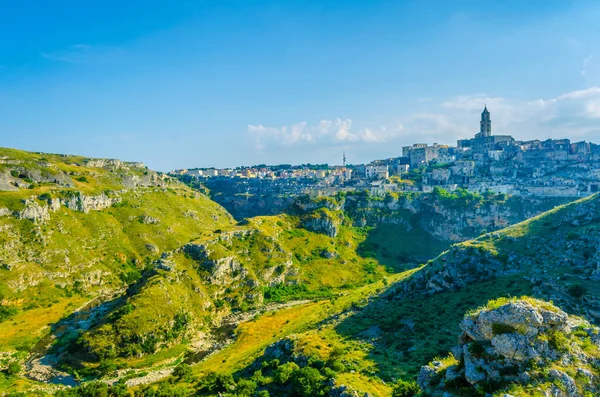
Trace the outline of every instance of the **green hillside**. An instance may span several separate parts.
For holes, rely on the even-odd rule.
[[[375,198],[350,195],[299,202],[297,208],[282,215],[253,218],[238,222],[202,193],[139,164],[0,149],[0,157],[0,351],[0,391],[72,395],[214,395],[340,395],[359,392],[388,397],[406,381],[414,381],[421,367],[454,347],[463,314],[499,297],[527,295],[551,301],[563,310],[596,321],[600,308],[597,282],[600,205],[598,195],[561,206],[522,223],[450,246],[488,224],[501,225],[553,204],[540,201],[526,209],[524,202],[504,197],[438,191],[432,196]],[[429,258],[444,250],[439,256],[415,268],[417,258]],[[79,381],[83,387],[64,388]],[[451,226],[448,221],[461,214]]]
[[[593,281],[598,266],[586,252],[596,246],[599,237],[597,227],[600,210],[599,196],[593,196],[548,212],[536,218],[455,246],[424,266],[399,276],[400,280],[393,282],[370,295],[354,296],[355,301],[349,308],[332,315],[323,314],[323,320],[315,327],[305,322],[305,329],[285,337],[292,329],[283,329],[281,333],[263,336],[273,344],[244,368],[238,360],[231,365],[226,352],[213,356],[209,362],[198,364],[192,378],[201,381],[193,390],[200,390],[200,395],[211,395],[216,391],[236,390],[249,382],[273,395],[302,394],[300,383],[311,370],[302,368],[313,368],[323,375],[314,379],[312,393],[330,393],[334,390],[356,390],[382,396],[390,396],[396,382],[400,389],[403,381],[414,381],[421,367],[437,357],[444,357],[456,343],[460,322],[464,314],[485,305],[491,299],[527,295],[554,301],[558,307],[571,313],[583,315],[593,321],[599,294],[597,283]],[[231,389],[205,385],[215,376],[211,371],[225,375],[233,372],[234,378],[228,381]],[[564,249],[560,244],[566,243],[577,248],[578,254],[565,261]],[[248,323],[241,331],[255,335],[255,323]],[[280,314],[288,322],[290,316],[280,312],[272,317],[267,315],[268,321],[277,321]],[[287,380],[280,378],[284,371],[291,373]],[[536,242],[536,249],[526,248]]]
[[[0,225],[2,229],[0,255],[0,337],[1,367],[17,362],[28,377],[41,381],[72,375],[81,380],[104,376],[117,368],[157,366],[183,359],[185,354],[202,355],[219,345],[219,329],[236,313],[247,313],[291,300],[326,298],[381,279],[391,274],[375,259],[359,255],[355,249],[367,237],[360,230],[343,225],[334,238],[298,227],[300,220],[295,216],[264,217],[236,223],[227,212],[204,195],[166,176],[146,169],[142,164],[69,156],[29,153],[3,148],[0,152]],[[30,380],[9,377],[6,381],[12,387],[30,387]]]

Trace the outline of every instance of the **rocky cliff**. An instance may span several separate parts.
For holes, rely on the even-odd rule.
[[[600,230],[597,225],[600,218],[600,196],[596,195],[557,208],[542,215],[500,231],[486,234],[477,239],[454,245],[396,290],[398,297],[454,291],[495,278],[519,274],[532,283],[537,296],[554,301],[571,312],[585,316],[593,321],[600,321],[600,301],[595,293],[600,261],[596,248],[600,242]]]
[[[360,227],[378,227],[384,225],[396,225],[409,231],[420,228],[440,241],[460,242],[494,230],[498,230],[540,214],[568,201],[567,199],[559,199],[497,195],[485,195],[473,194],[462,190],[452,193],[437,189],[432,193],[390,193],[382,197],[373,196],[365,192],[351,192],[335,196],[312,199],[306,196],[300,197],[295,201],[292,212],[303,214],[309,214],[322,208],[332,211],[340,211],[350,219],[353,225]]]

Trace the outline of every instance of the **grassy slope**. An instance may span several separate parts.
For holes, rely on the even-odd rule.
[[[110,170],[85,166],[86,159],[80,157],[37,154],[1,149],[0,155],[19,160],[19,166],[49,172],[61,171],[72,177],[75,187],[65,187],[50,183],[33,184],[31,189],[0,193],[0,206],[16,211],[24,208],[23,199],[33,199],[43,206],[46,202],[38,197],[46,192],[53,198],[79,192],[89,195],[106,194],[123,199],[120,203],[108,208],[86,214],[63,207],[50,214],[50,220],[41,224],[8,216],[0,218],[0,227],[9,232],[0,236],[4,249],[0,250],[0,260],[11,265],[11,270],[0,269],[0,292],[3,298],[2,304],[15,312],[1,324],[0,351],[27,353],[48,332],[51,326],[96,296],[109,295],[130,283],[163,252],[172,251],[191,241],[204,242],[214,239],[215,234],[239,230],[256,230],[251,238],[234,239],[231,244],[219,244],[218,255],[236,255],[253,275],[278,264],[277,249],[290,256],[294,266],[300,269],[296,280],[322,295],[332,295],[339,289],[343,290],[373,282],[389,275],[376,259],[363,257],[356,253],[356,248],[367,236],[356,228],[343,227],[335,239],[297,228],[298,219],[292,216],[264,217],[253,219],[244,225],[236,225],[222,208],[202,195],[174,182],[166,188],[152,187],[122,191],[121,177],[128,173],[143,175],[143,170]],[[177,263],[177,276],[169,272],[159,271],[148,279],[126,301],[135,307],[130,313],[108,318],[95,331],[92,342],[99,348],[109,346],[117,341],[105,332],[108,324],[114,324],[125,337],[129,331],[141,334],[153,331],[182,308],[187,308],[200,320],[215,315],[214,307],[203,309],[221,287],[208,285],[196,263],[182,254],[175,254],[171,259]],[[152,356],[116,360],[122,365],[137,367],[161,363],[181,356],[187,348],[175,341],[164,346],[165,350]],[[139,221],[145,215],[160,220],[155,225]],[[208,323],[197,321],[195,327],[202,330]],[[324,251],[333,254],[333,258],[324,257]],[[149,244],[156,246],[156,251],[147,249]]]
[[[267,280],[260,275],[278,266],[290,258],[298,273],[290,279],[307,287],[299,292],[290,287],[291,295],[286,295],[287,288],[283,288],[282,300],[336,296],[341,291],[353,294],[353,288],[392,276],[372,258],[362,258],[353,250],[365,236],[349,228],[344,228],[335,239],[294,227],[296,218],[286,216],[253,218],[246,225],[220,230],[218,236],[241,230],[254,230],[254,233],[225,239],[210,234],[193,241],[197,244],[204,243],[210,247],[211,257],[220,258],[234,256],[248,272],[247,277],[258,280],[258,285],[267,285]],[[204,280],[211,275],[190,258],[181,253],[177,253],[168,258],[176,264],[176,269],[171,272],[160,270],[144,283],[142,287],[127,299],[127,304],[132,305],[135,309],[115,320],[114,314],[109,314],[105,323],[84,334],[85,345],[101,357],[112,358],[108,353],[116,351],[125,345],[137,345],[134,349],[139,349],[140,342],[131,343],[127,341],[144,339],[148,335],[154,334],[179,312],[190,313],[195,321],[187,335],[189,340],[194,339],[196,331],[205,331],[218,323],[219,318],[230,310],[246,310],[261,307],[261,302],[247,297],[262,293],[262,287],[250,287],[247,283],[239,281],[224,285],[212,285]],[[182,353],[177,339],[164,340],[161,348],[175,349]],[[139,360],[134,356],[130,358],[119,358],[118,363],[125,366],[136,365]],[[160,365],[174,356],[169,355],[146,363]],[[335,252],[336,258],[328,259],[323,257],[322,251]],[[314,313],[322,318],[323,310]],[[167,304],[155,304],[160,301]]]
[[[354,361],[355,372],[343,372],[340,377],[361,390],[381,388],[384,396],[389,391],[378,379],[373,386],[368,379],[408,377],[435,355],[445,352],[452,344],[453,326],[466,310],[497,296],[525,294],[531,291],[532,285],[518,276],[509,276],[460,291],[401,301],[380,298],[370,301],[363,299],[382,287],[381,278],[387,276],[391,282],[408,275],[389,276],[376,258],[363,258],[354,251],[368,237],[359,229],[343,226],[335,239],[296,228],[298,220],[292,216],[264,217],[251,220],[248,225],[235,226],[219,206],[186,188],[175,186],[170,189],[146,188],[123,194],[124,202],[118,206],[86,215],[63,208],[52,214],[52,219],[42,227],[5,217],[0,220],[17,233],[9,239],[33,246],[39,242],[35,233],[46,233],[52,252],[69,249],[70,265],[65,267],[64,256],[57,255],[46,262],[20,261],[19,265],[36,275],[44,265],[53,272],[76,268],[68,277],[85,279],[87,262],[101,257],[92,266],[106,270],[111,276],[100,285],[86,284],[83,294],[45,282],[29,288],[19,298],[6,287],[11,273],[0,269],[1,286],[7,304],[18,308],[18,315],[3,324],[8,326],[3,349],[12,350],[18,345],[30,344],[40,337],[45,325],[54,321],[97,293],[125,285],[118,275],[141,267],[158,254],[148,253],[146,243],[156,244],[161,252],[172,250],[189,241],[205,241],[211,239],[215,230],[255,229],[259,231],[258,246],[270,247],[273,239],[285,250],[293,253],[293,261],[300,269],[299,278],[314,290],[323,287],[341,288],[376,282],[357,290],[349,290],[336,300],[313,303],[266,315],[239,328],[239,339],[230,347],[195,367],[198,374],[208,370],[236,371],[257,357],[266,345],[290,333],[299,333],[307,350],[323,350],[322,345],[345,347]],[[173,284],[174,276],[159,271],[153,282],[146,283],[142,293],[131,297],[139,309],[120,319],[130,323],[122,328],[130,329],[141,324],[136,319],[160,316],[165,307],[156,307],[155,302],[164,302],[174,296],[179,300],[173,307],[189,306],[190,284]],[[117,184],[108,172],[78,166],[77,172],[87,173],[86,192],[99,192]],[[25,192],[0,194],[5,206],[18,209],[20,199],[51,190],[55,195],[57,187],[38,186]],[[155,358],[123,360],[124,365],[141,366],[180,356],[184,350],[180,345],[174,345]],[[207,293],[211,292],[194,273],[197,267],[188,257],[175,258],[188,280]],[[349,317],[325,326],[315,335],[314,328],[318,322],[361,300],[364,308],[355,307]],[[273,257],[260,250],[249,250],[241,261],[252,265],[255,273]],[[258,243],[255,237],[222,246],[223,252],[239,253]],[[41,296],[56,296],[49,308],[27,307]],[[137,219],[144,215],[150,215],[162,220],[157,224],[143,224]],[[530,226],[519,225],[511,231],[525,229],[520,240],[537,231]],[[328,259],[322,256],[324,250],[338,253],[336,259]],[[69,237],[57,236],[61,228],[74,231]],[[182,216],[184,211],[196,211],[199,219]],[[517,254],[527,253],[522,245],[513,243]],[[460,245],[466,247],[490,242],[474,241]],[[31,316],[40,321],[31,325]],[[505,249],[499,241],[497,249]],[[85,239],[86,247],[78,244]],[[537,232],[549,232],[542,228]]]
[[[121,177],[125,175],[143,175],[144,169],[110,170],[85,166],[85,159],[78,157],[28,153],[9,149],[0,149],[0,155],[20,162],[18,166],[42,171],[73,173],[74,187],[64,187],[51,183],[34,184],[32,188],[11,192],[0,192],[0,206],[16,211],[24,207],[22,200],[32,198],[44,207],[45,201],[36,198],[45,193],[53,197],[60,197],[77,192],[89,195],[97,195],[107,191],[110,196],[121,196],[122,202],[115,206],[86,214],[63,207],[50,215],[50,220],[43,224],[36,224],[28,220],[18,220],[11,216],[0,217],[0,227],[4,231],[0,236],[0,262],[11,266],[0,268],[0,291],[3,306],[10,308],[17,313],[2,324],[0,336],[0,351],[10,351],[17,347],[24,349],[31,346],[47,330],[47,326],[99,294],[109,293],[126,285],[127,274],[140,271],[159,254],[148,251],[147,244],[154,244],[159,252],[172,250],[194,238],[217,228],[232,225],[231,217],[218,205],[207,198],[179,184],[172,184],[169,188],[149,187],[122,192]],[[161,220],[159,224],[145,224],[139,221],[146,214]],[[185,212],[195,213],[195,218],[183,216]],[[86,182],[76,181],[84,175]]]
[[[377,362],[377,369],[384,379],[389,380],[414,376],[420,367],[436,356],[442,356],[455,342],[459,322],[465,312],[478,307],[489,300],[502,296],[531,295],[546,299],[553,299],[562,308],[580,314],[585,314],[585,308],[596,307],[595,297],[600,296],[600,285],[587,277],[596,265],[585,261],[586,250],[594,250],[596,242],[591,236],[598,236],[598,229],[595,222],[577,224],[572,221],[590,214],[596,219],[600,217],[599,197],[595,196],[557,208],[532,219],[508,228],[455,246],[460,252],[480,247],[500,257],[514,257],[516,262],[522,264],[512,273],[474,284],[462,289],[431,295],[418,295],[408,298],[395,299],[393,295],[373,302],[355,315],[345,320],[336,327],[336,332],[350,338],[365,339],[364,332],[375,326],[383,331],[373,342],[370,357]],[[581,284],[586,292],[583,297],[573,297],[566,290],[568,285]],[[447,254],[443,255],[422,270],[444,268]],[[568,241],[582,243],[575,251],[563,251]],[[571,263],[563,258],[580,261],[580,265]],[[533,284],[530,280],[532,276],[537,279]]]

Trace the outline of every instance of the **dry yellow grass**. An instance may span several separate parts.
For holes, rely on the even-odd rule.
[[[341,373],[336,376],[336,380],[338,384],[343,384],[351,387],[356,390],[360,390],[362,392],[368,393],[373,396],[377,397],[390,396],[392,393],[392,387],[389,386],[380,381],[366,376],[359,373]]]
[[[266,314],[254,320],[240,325],[237,330],[237,337],[234,343],[194,367],[194,373],[201,374],[211,372],[232,372],[240,369],[252,362],[270,344],[288,335],[307,331],[313,327],[319,322],[349,307],[352,303],[375,294],[385,286],[382,281],[356,289],[333,300],[313,302]],[[391,277],[388,281],[393,282],[401,280],[412,274],[418,269],[414,269]]]
[[[12,319],[3,323],[0,329],[0,351],[12,351],[17,346],[24,344],[32,345],[44,336],[49,330],[49,324],[55,323],[75,308],[80,306],[85,302],[85,298],[77,297],[59,300],[59,303],[47,308],[37,308],[22,312],[18,314]]]

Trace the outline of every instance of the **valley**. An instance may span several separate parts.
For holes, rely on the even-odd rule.
[[[365,192],[345,192],[323,197],[297,196],[283,213],[237,220],[196,186],[188,186],[167,175],[148,170],[143,164],[0,149],[0,173],[5,184],[0,196],[0,296],[0,390],[7,395],[93,395],[95,389],[111,395],[267,395],[390,396],[406,382],[414,382],[422,367],[454,347],[463,315],[497,298],[527,296],[550,301],[566,312],[596,322],[600,320],[597,282],[600,205],[596,194],[573,202],[563,198],[511,196],[435,189],[430,193],[392,193],[377,197]]]

